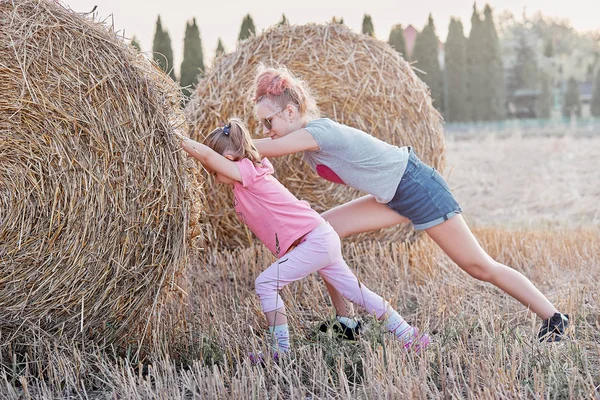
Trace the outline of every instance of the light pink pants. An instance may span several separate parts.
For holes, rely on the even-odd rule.
[[[328,223],[324,223],[307,234],[298,246],[290,251],[262,272],[255,281],[256,292],[260,298],[263,312],[267,313],[283,307],[284,303],[279,295],[279,291],[288,284],[301,279],[314,272],[318,272],[322,278],[334,287],[347,299],[356,304],[361,306],[369,313],[374,313],[379,319],[386,311],[389,305],[384,299],[360,283],[341,256],[341,244],[339,236]]]

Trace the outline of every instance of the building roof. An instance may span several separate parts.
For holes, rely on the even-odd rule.
[[[407,54],[409,57],[411,56],[413,51],[416,38],[418,32],[410,23],[404,30],[404,37],[406,46],[406,50]]]

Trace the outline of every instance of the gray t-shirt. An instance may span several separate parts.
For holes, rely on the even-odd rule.
[[[394,196],[398,185],[404,173],[408,160],[408,148],[391,145],[363,131],[338,123],[327,118],[321,118],[309,122],[305,128],[313,137],[319,146],[319,151],[304,151],[304,159],[319,176],[332,182],[344,184],[373,195],[379,203],[388,203]]]

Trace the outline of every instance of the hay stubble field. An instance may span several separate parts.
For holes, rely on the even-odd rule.
[[[407,354],[367,315],[360,314],[368,329],[357,343],[341,343],[326,335],[316,335],[317,322],[332,315],[324,286],[315,276],[283,290],[292,326],[293,356],[277,364],[269,362],[263,367],[252,366],[247,357],[249,350],[264,349],[264,320],[252,288],[254,279],[272,257],[262,246],[209,252],[206,264],[197,268],[191,278],[189,302],[195,314],[187,329],[197,345],[181,360],[158,354],[142,365],[111,356],[106,350],[42,347],[35,362],[44,364],[43,372],[31,377],[23,369],[16,378],[8,365],[2,370],[2,398],[132,398],[155,399],[220,398],[291,398],[296,399],[339,398],[561,398],[598,398],[600,381],[600,300],[597,293],[600,274],[600,233],[598,229],[598,173],[590,164],[600,150],[600,138],[546,137],[488,137],[447,141],[447,176],[475,233],[491,256],[523,272],[560,308],[573,316],[572,341],[556,344],[540,344],[534,339],[540,322],[515,301],[488,284],[475,281],[459,270],[425,237],[411,245],[381,242],[346,243],[344,252],[353,270],[374,290],[388,297],[408,320],[432,333],[434,344],[422,355]]]
[[[600,208],[597,203],[600,198],[600,171],[597,166],[600,144],[599,138],[568,135],[558,136],[541,136],[522,137],[518,133],[502,138],[493,134],[484,135],[480,138],[458,139],[449,134],[446,141],[447,157],[445,175],[470,220],[478,224],[488,226],[537,227],[541,225],[577,227],[582,226],[600,226]]]
[[[122,399],[269,398],[304,399],[355,398],[598,398],[600,381],[599,309],[600,247],[597,161],[600,145],[598,137],[559,136],[473,135],[467,139],[443,133],[440,114],[433,107],[426,87],[407,62],[386,44],[337,24],[277,27],[242,43],[236,51],[223,56],[199,84],[195,94],[183,113],[180,88],[168,76],[103,23],[65,9],[55,0],[0,1],[0,228],[0,399]],[[282,294],[288,311],[293,349],[289,357],[260,366],[252,365],[247,353],[266,349],[266,323],[254,290],[254,279],[274,257],[237,223],[229,201],[181,150],[177,134],[186,129],[195,136],[214,126],[223,115],[252,115],[241,91],[259,62],[282,62],[310,77],[323,113],[394,144],[414,146],[421,158],[438,168],[446,157],[445,174],[479,240],[492,257],[524,273],[563,311],[572,316],[571,340],[551,345],[536,342],[540,321],[521,305],[492,286],[467,277],[424,234],[416,239],[406,227],[343,239],[343,254],[361,281],[388,299],[409,322],[430,333],[434,344],[421,354],[408,354],[384,332],[374,317],[358,311],[365,329],[359,342],[342,342],[318,331],[319,322],[333,317],[325,287],[316,274],[285,288]],[[290,168],[291,157],[275,162],[279,180],[321,212],[359,194],[319,179],[302,167]]]

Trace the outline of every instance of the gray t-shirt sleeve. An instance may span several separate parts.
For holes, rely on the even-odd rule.
[[[308,124],[305,129],[312,135],[318,146],[320,151],[327,153],[331,152],[334,145],[335,147],[335,142],[330,139],[332,136],[333,128],[328,119],[318,119]]]

